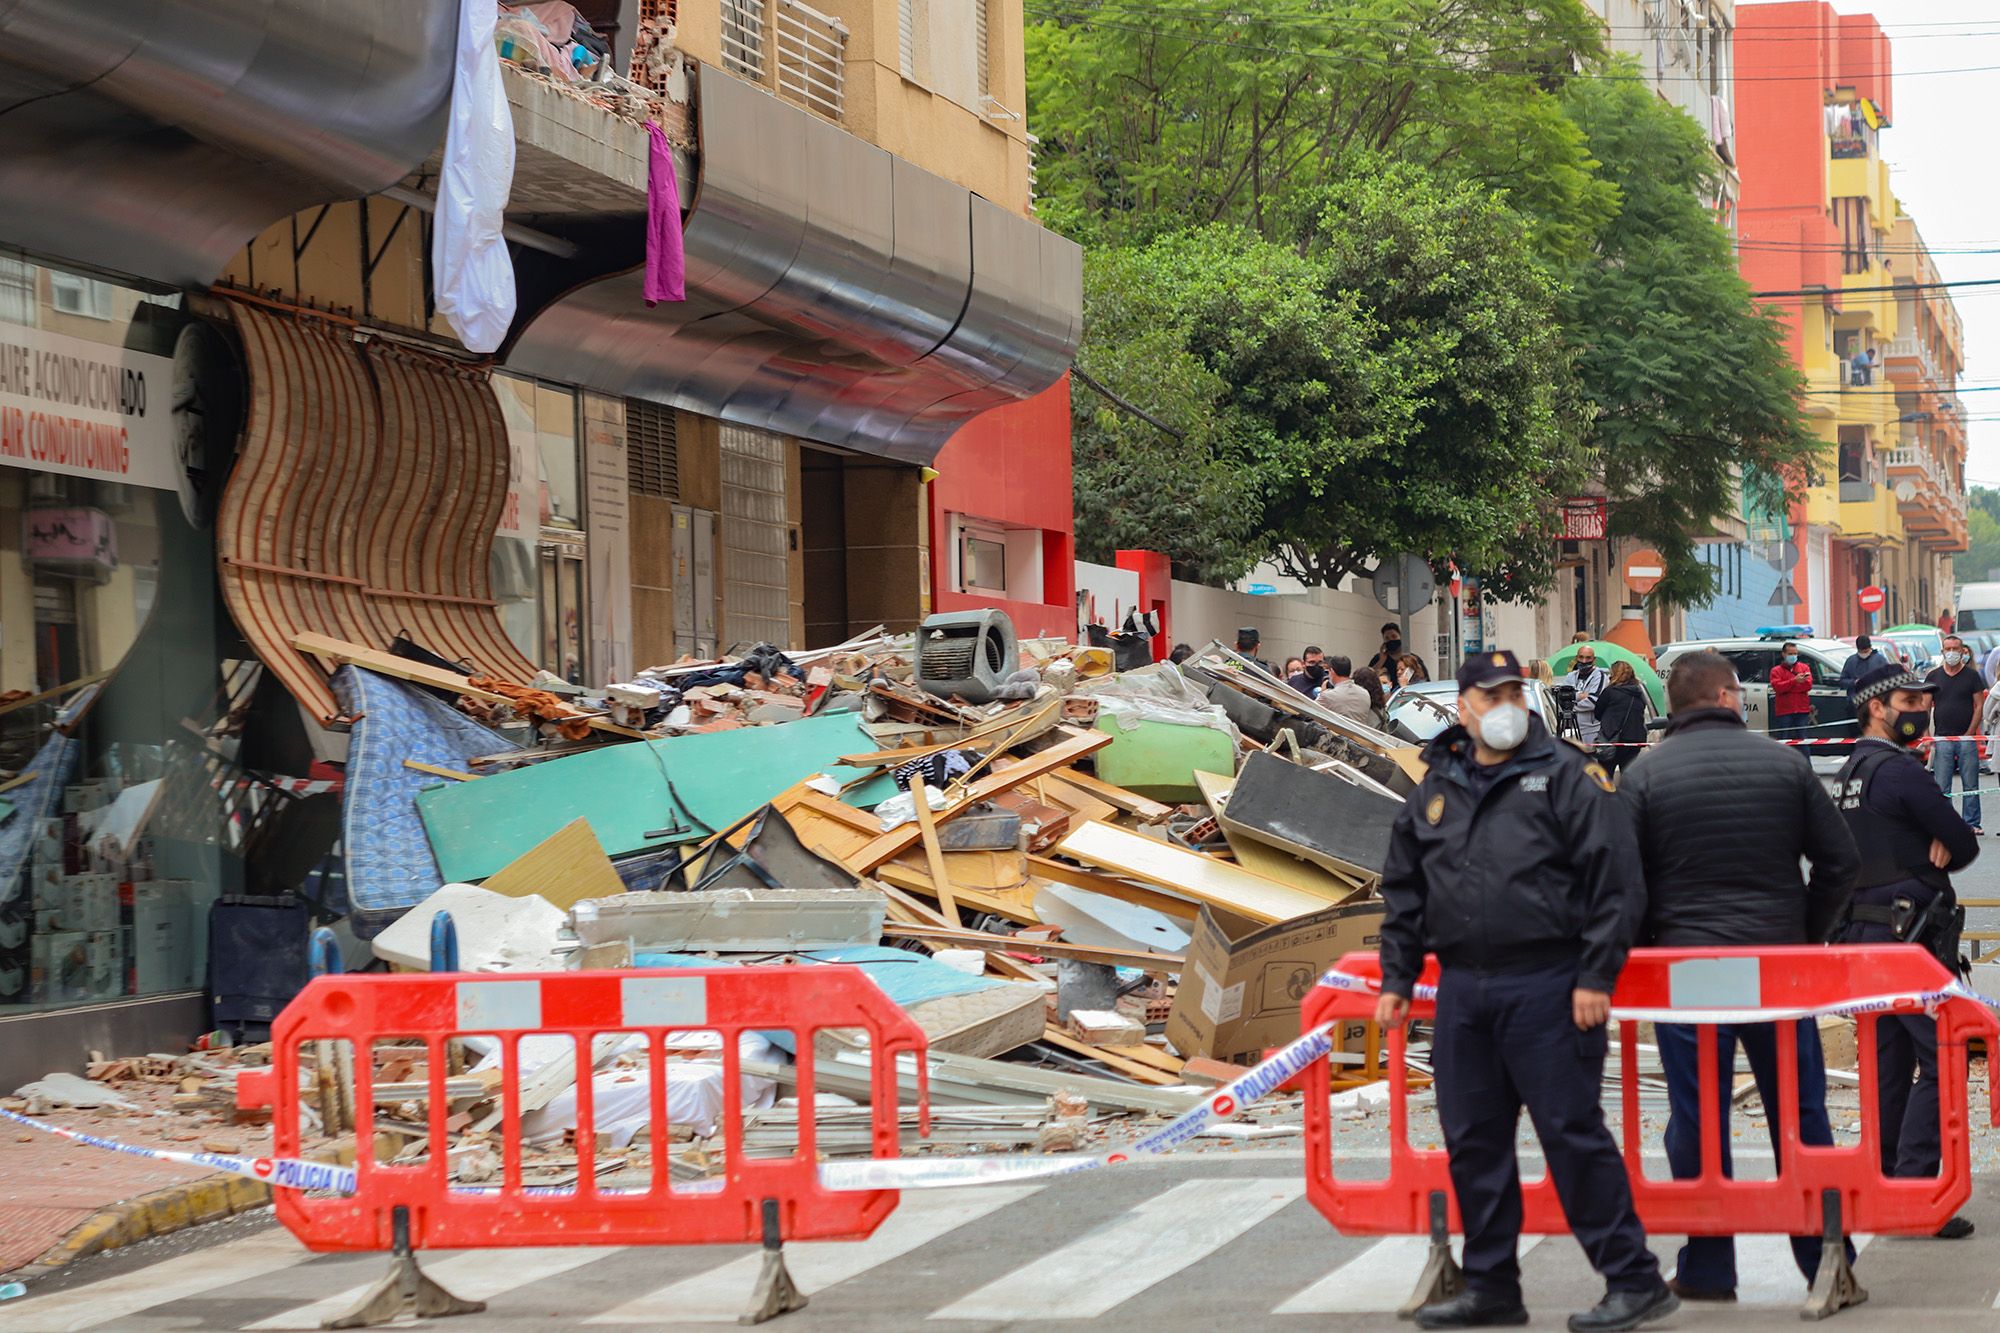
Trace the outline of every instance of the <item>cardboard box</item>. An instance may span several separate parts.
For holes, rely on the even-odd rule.
[[[88,935],[81,932],[65,931],[34,935],[31,939],[30,970],[30,992],[36,1002],[88,998],[89,958]]]
[[[159,881],[133,885],[132,961],[136,993],[144,995],[184,989],[198,983],[195,966],[195,943],[192,931],[192,906],[185,881]]]
[[[1321,975],[1347,952],[1378,949],[1385,908],[1378,900],[1331,907],[1270,926],[1211,906],[1202,906],[1164,1034],[1182,1057],[1201,1056],[1249,1065],[1261,1060],[1263,1049],[1284,1044],[1300,1036],[1302,1001]],[[1355,1021],[1340,1032],[1339,1050],[1361,1051],[1365,1025]]]
[[[96,873],[67,876],[63,897],[63,923],[68,929],[95,932],[114,930],[120,925],[120,908],[118,882],[113,876]]]
[[[87,937],[86,952],[88,971],[86,984],[89,996],[96,999],[112,998],[123,994],[125,975],[125,932],[121,929],[91,932]]]

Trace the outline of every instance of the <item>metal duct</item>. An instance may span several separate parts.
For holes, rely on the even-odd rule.
[[[531,318],[508,351],[509,366],[537,376],[672,405],[739,424],[913,463],[929,463],[956,429],[976,414],[1047,389],[1067,370],[1080,338],[1081,250],[1072,243],[740,80],[705,71],[700,83],[700,176],[686,228],[688,301],[645,308],[640,269],[590,281],[564,294]]]
[[[205,287],[219,275],[231,256],[271,224],[310,206],[362,196],[390,186],[423,161],[443,136],[452,82],[457,0],[4,0],[0,2],[0,241],[35,254],[176,286]]]

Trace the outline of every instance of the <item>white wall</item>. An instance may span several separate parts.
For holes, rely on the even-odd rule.
[[[1314,589],[1295,594],[1255,595],[1175,580],[1172,585],[1172,638],[1199,648],[1213,638],[1232,645],[1238,627],[1257,626],[1262,637],[1263,657],[1277,667],[1308,645],[1317,645],[1330,654],[1347,654],[1358,666],[1375,653],[1381,642],[1380,626],[1396,618],[1386,613],[1369,592]],[[1441,621],[1434,608],[1428,607],[1412,617],[1410,651],[1421,653],[1435,675],[1457,664],[1440,662],[1435,640]]]
[[[1078,605],[1077,642],[1083,642],[1083,627],[1090,624],[1105,625],[1115,630],[1121,626],[1126,615],[1139,605],[1139,577],[1136,571],[1077,560],[1074,566]]]

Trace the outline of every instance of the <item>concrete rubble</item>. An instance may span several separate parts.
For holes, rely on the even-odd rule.
[[[310,647],[333,670],[364,672],[445,698],[517,747],[425,767],[412,797],[444,882],[355,946],[388,971],[429,969],[435,919],[450,916],[462,971],[492,973],[643,967],[855,964],[871,976],[929,1035],[930,1137],[919,1135],[916,1072],[906,1058],[896,1073],[905,1152],[1073,1152],[1120,1140],[1183,1110],[1299,1031],[1299,1002],[1314,978],[1379,926],[1380,833],[1420,771],[1414,746],[1330,713],[1217,643],[1185,663],[1116,672],[1108,649],[1014,637],[998,613],[971,622],[1005,639],[999,670],[961,690],[937,679],[957,662],[918,635],[873,632],[808,653],[761,645],[741,657],[670,663],[600,687],[465,678],[367,646],[322,640]],[[574,1182],[580,1084],[588,1080],[603,1186],[708,1176],[727,1168],[725,1061],[714,1032],[598,1036],[585,1059],[569,1037],[524,1037],[517,1060],[524,1183]],[[309,1042],[300,1074],[315,1142],[353,1132],[356,1062],[369,1069],[379,1153],[407,1164],[443,1147],[459,1183],[493,1182],[505,1169],[506,1068],[498,1040],[470,1034],[447,1043],[440,1109],[433,1051],[412,1040],[352,1053]],[[860,1034],[818,1031],[746,1034],[736,1055],[746,1155],[789,1155],[808,1115],[823,1157],[870,1153],[871,1054]],[[173,1106],[214,1136],[234,1125],[232,1070],[269,1048],[211,1054]],[[1378,1057],[1359,1028],[1341,1035],[1333,1082],[1349,1115],[1380,1105]],[[174,1056],[94,1064],[103,1091],[183,1075]],[[1297,1093],[1280,1093],[1223,1138],[1296,1132]],[[69,1085],[25,1089],[13,1105],[52,1110],[79,1094]],[[795,1063],[799,1040],[814,1042],[816,1097],[803,1107]],[[655,1126],[646,1065],[667,1062],[666,1126]],[[1203,986],[1180,984],[1200,950]]]

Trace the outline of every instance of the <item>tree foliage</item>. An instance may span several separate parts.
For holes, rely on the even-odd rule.
[[[1132,243],[1171,231],[1232,220],[1283,242],[1300,196],[1312,194],[1326,177],[1351,174],[1356,161],[1390,154],[1441,174],[1507,192],[1552,253],[1573,253],[1611,210],[1614,196],[1594,175],[1580,136],[1555,95],[1574,67],[1602,58],[1602,30],[1580,0],[1350,0],[1256,0],[1219,9],[1184,0],[1030,0],[1026,35],[1030,109],[1039,138],[1039,209],[1048,224],[1085,243]]]
[[[1618,214],[1599,231],[1592,253],[1570,266],[1561,311],[1579,382],[1589,405],[1589,434],[1612,505],[1612,533],[1641,540],[1664,555],[1667,574],[1653,596],[1680,605],[1701,605],[1712,597],[1714,566],[1697,559],[1693,536],[1739,506],[1739,478],[1805,477],[1825,449],[1798,407],[1804,380],[1793,367],[1778,321],[1755,306],[1735,264],[1729,240],[1704,203],[1717,189],[1719,168],[1698,126],[1636,81],[1577,81],[1565,92],[1568,106],[1606,180],[1620,190]]]
[[[1444,186],[1413,166],[1388,165],[1323,187],[1303,201],[1302,246],[1274,244],[1241,225],[1219,224],[1093,253],[1087,265],[1085,375],[1124,399],[1144,402],[1177,439],[1080,383],[1075,391],[1078,522],[1087,556],[1134,544],[1163,549],[1182,567],[1206,577],[1233,577],[1267,554],[1306,583],[1330,585],[1404,549],[1456,560],[1468,571],[1510,576],[1526,593],[1548,569],[1552,502],[1581,477],[1553,292],[1519,217],[1473,186]]]
[[[1969,550],[1953,558],[1957,581],[1961,583],[1986,581],[1990,570],[2000,569],[2000,490],[1974,486],[1970,493],[1970,503],[1967,508]]]

